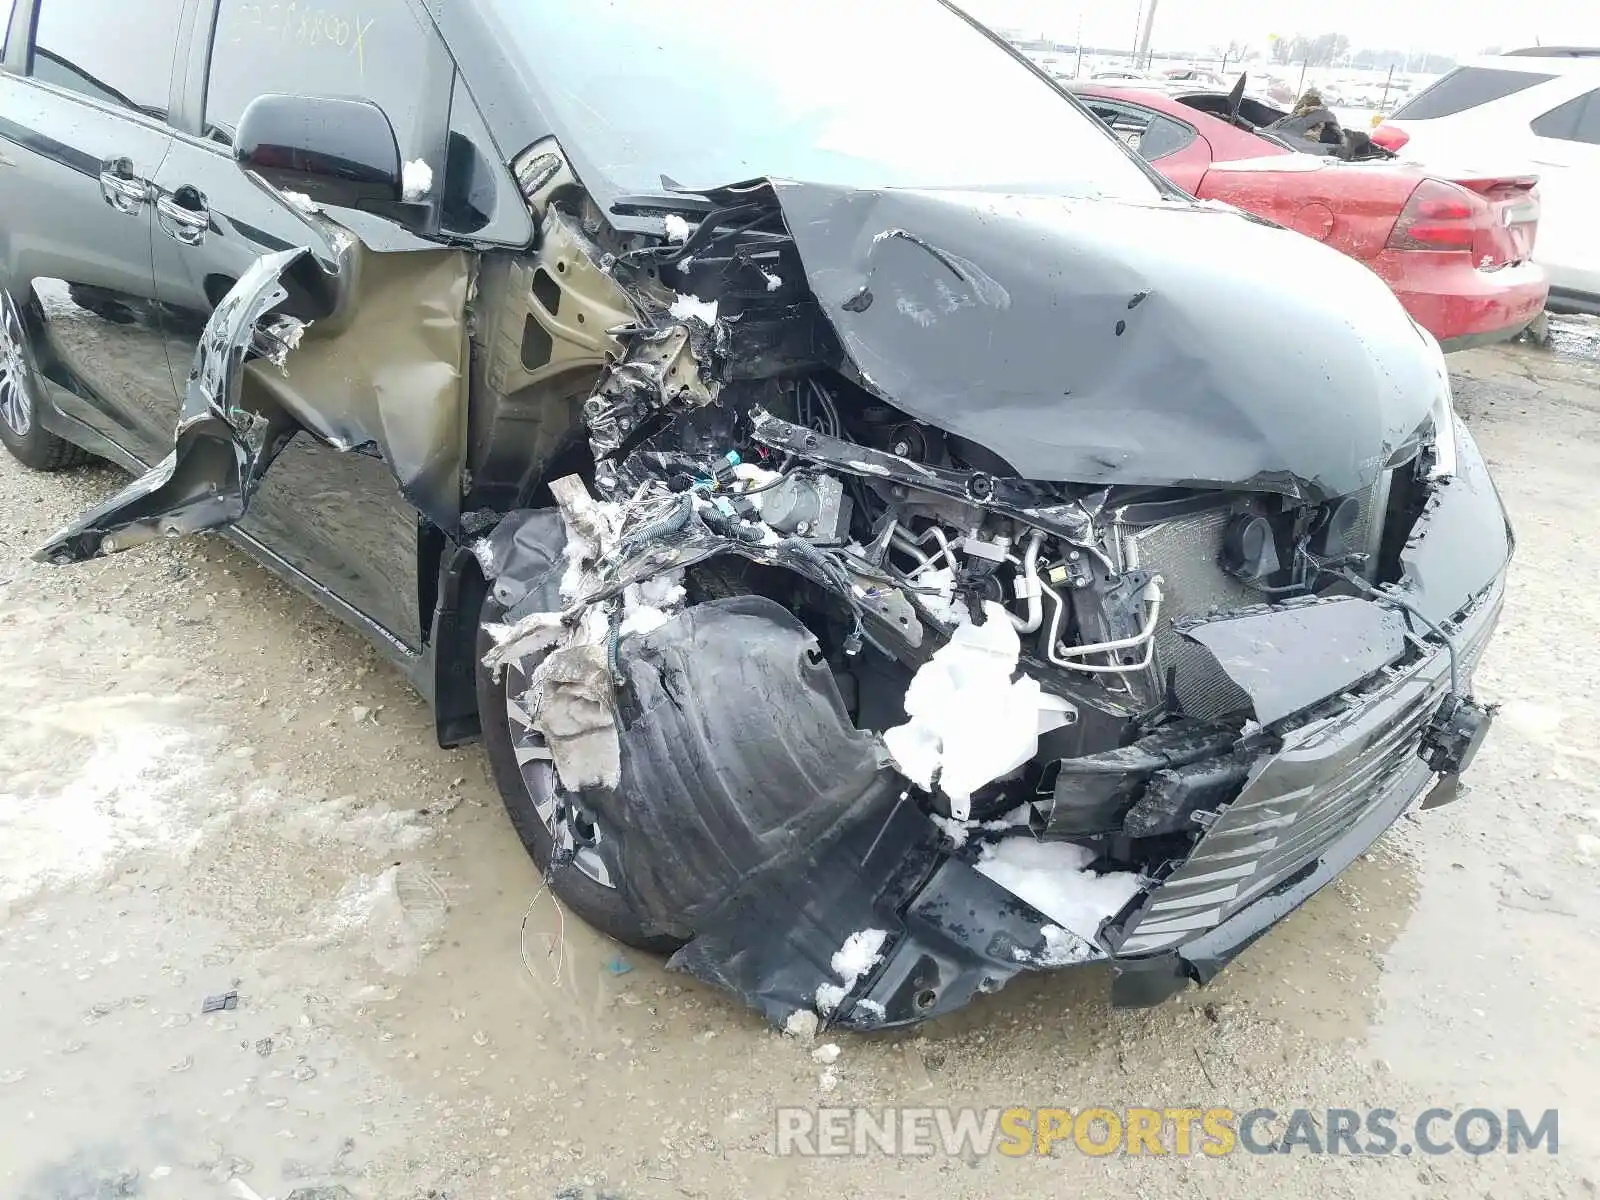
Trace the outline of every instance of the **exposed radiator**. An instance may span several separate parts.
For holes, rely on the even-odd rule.
[[[1204,718],[1218,716],[1248,707],[1248,697],[1221,669],[1209,651],[1181,636],[1171,627],[1173,621],[1262,603],[1263,596],[1223,570],[1220,564],[1223,535],[1232,514],[1228,506],[1180,517],[1140,529],[1128,529],[1123,539],[1123,563],[1161,574],[1164,604],[1156,638],[1156,663],[1162,688],[1170,671],[1175,671],[1175,690],[1187,713]]]
[[[1248,709],[1248,697],[1222,670],[1208,650],[1181,636],[1172,628],[1173,622],[1267,603],[1267,597],[1226,572],[1220,563],[1224,534],[1232,515],[1231,505],[1221,496],[1219,506],[1145,525],[1114,525],[1122,568],[1139,568],[1161,574],[1164,599],[1162,617],[1157,631],[1154,688],[1164,689],[1169,671],[1175,671],[1174,689],[1187,714],[1206,719]],[[1363,496],[1360,513],[1351,536],[1351,547],[1375,555],[1388,493],[1387,474]]]

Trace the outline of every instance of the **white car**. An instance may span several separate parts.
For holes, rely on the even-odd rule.
[[[1550,310],[1600,314],[1600,110],[1600,48],[1538,47],[1480,59],[1453,70],[1403,105],[1373,132],[1373,141],[1421,165],[1512,163],[1540,177],[1541,217],[1533,256],[1550,274]]]

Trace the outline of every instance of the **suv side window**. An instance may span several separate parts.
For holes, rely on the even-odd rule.
[[[1536,136],[1600,145],[1600,88],[1574,98],[1534,119],[1529,126]]]
[[[40,80],[115,105],[164,120],[167,114],[182,0],[116,0],[85,5],[84,0],[39,0],[29,74]]]
[[[428,69],[433,35],[422,27],[406,0],[365,0],[358,5],[332,0],[326,5],[277,4],[267,0],[219,0],[209,66],[204,118],[207,135],[229,144],[244,108],[259,95],[270,93],[361,97],[381,105],[393,125],[403,154],[414,147],[417,139],[423,79]]]
[[[1443,76],[1393,113],[1393,119],[1434,119],[1452,115],[1503,98],[1554,78],[1551,74],[1545,73],[1478,67],[1459,67]]]

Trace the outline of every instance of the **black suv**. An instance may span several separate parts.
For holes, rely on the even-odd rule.
[[[939,0],[663,5],[654,0],[365,0],[357,7],[248,0],[11,0],[0,93],[0,436],[20,461],[44,471],[103,456],[138,478],[42,546],[40,559],[67,564],[164,537],[217,529],[373,638],[432,702],[442,745],[482,737],[514,823],[557,894],[599,928],[736,992],[775,1020],[900,1025],[948,1010],[1026,970],[1111,959],[1118,1003],[1150,1003],[1215,970],[1364,850],[1407,805],[1447,800],[1490,725],[1470,674],[1498,616],[1512,538],[1473,439],[1455,420],[1442,355],[1375,276],[1311,240],[1175,191],[1004,42]]]

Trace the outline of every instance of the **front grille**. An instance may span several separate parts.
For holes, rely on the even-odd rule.
[[[1174,689],[1185,713],[1201,719],[1213,719],[1250,709],[1248,696],[1222,669],[1208,650],[1177,633],[1172,624],[1262,604],[1269,598],[1223,570],[1221,562],[1224,534],[1234,511],[1227,500],[1220,496],[1218,506],[1141,526],[1117,524],[1115,539],[1124,569],[1139,568],[1162,575],[1163,617],[1156,636],[1156,688],[1164,690],[1169,670],[1174,672]],[[1388,475],[1383,475],[1363,496],[1350,547],[1375,555],[1388,493]]]
[[[1409,712],[1372,714],[1363,721],[1372,730],[1369,742],[1339,764],[1313,768],[1318,776],[1288,787],[1302,758],[1307,767],[1317,756],[1313,737],[1303,746],[1291,742],[1269,768],[1250,782],[1201,841],[1195,852],[1164,881],[1120,946],[1120,954],[1138,954],[1158,950],[1216,926],[1315,859],[1370,807],[1399,796],[1415,797],[1433,778],[1416,751],[1433,704],[1417,703]]]
[[[1254,775],[1197,844],[1192,854],[1163,880],[1126,933],[1116,952],[1126,955],[1147,954],[1184,941],[1219,924],[1316,860],[1371,808],[1388,802],[1411,801],[1435,778],[1417,752],[1424,730],[1445,691],[1448,677],[1447,654],[1434,645],[1428,655],[1404,668],[1391,668],[1344,712],[1285,733],[1282,747]],[[1498,591],[1480,602],[1464,623],[1458,644],[1466,679],[1487,645],[1504,593]]]

